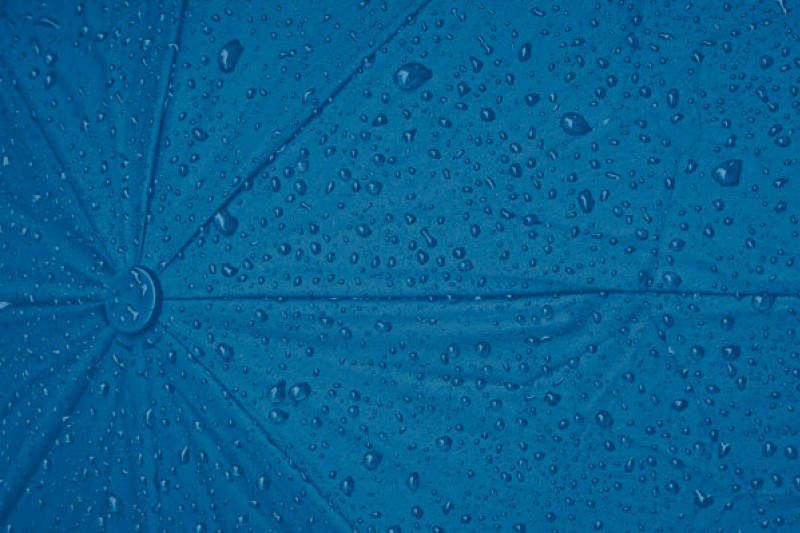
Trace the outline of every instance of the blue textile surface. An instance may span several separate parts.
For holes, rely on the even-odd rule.
[[[496,531],[523,532],[800,530],[800,319],[800,151],[800,7],[790,0],[718,1],[298,1],[27,2],[0,0],[0,523],[6,531],[319,531],[323,532]]]

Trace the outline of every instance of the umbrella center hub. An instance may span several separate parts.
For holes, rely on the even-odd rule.
[[[105,304],[106,315],[111,325],[119,332],[125,334],[133,334],[140,333],[153,324],[160,310],[162,297],[160,284],[155,273],[143,266],[135,266],[129,268],[114,280],[109,289]]]

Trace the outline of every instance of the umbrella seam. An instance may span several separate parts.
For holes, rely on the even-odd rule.
[[[154,193],[154,188],[160,153],[166,119],[166,110],[170,98],[174,75],[176,71],[175,61],[179,52],[183,34],[184,23],[188,9],[188,0],[183,0],[178,21],[178,25],[172,49],[171,69],[163,91],[160,108],[156,111],[159,118],[159,123],[154,142],[150,162],[150,174],[145,187],[143,189],[144,195],[141,228],[139,232],[139,244],[135,262],[137,263],[141,261],[144,250],[148,227],[148,219]]]
[[[362,301],[395,302],[422,301],[426,302],[447,301],[487,301],[523,299],[547,297],[597,295],[674,296],[703,297],[729,297],[738,298],[760,296],[787,297],[792,298],[800,297],[800,291],[739,291],[727,293],[715,291],[646,290],[614,289],[598,289],[594,290],[554,290],[517,293],[457,294],[386,296],[365,294],[340,296],[334,295],[280,295],[276,294],[193,296],[179,296],[165,297],[164,301],[249,301],[253,300],[276,301]]]

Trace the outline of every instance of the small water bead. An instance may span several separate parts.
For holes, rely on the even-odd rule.
[[[518,54],[518,58],[520,62],[524,62],[528,61],[531,57],[532,53],[532,44],[529,42],[525,42],[520,48]]]
[[[209,138],[209,135],[204,129],[197,127],[192,130],[192,134],[193,138],[199,142],[203,142]]]
[[[420,476],[419,472],[414,472],[409,475],[406,481],[406,485],[410,490],[415,491],[419,490],[420,482]]]
[[[341,491],[345,496],[350,497],[353,493],[355,489],[355,481],[352,476],[348,476],[340,482],[339,487]]]

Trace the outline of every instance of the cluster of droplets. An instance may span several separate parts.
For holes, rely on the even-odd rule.
[[[757,500],[759,526],[797,524],[799,518],[775,494],[794,502],[800,489],[797,440],[785,414],[796,411],[798,366],[795,254],[798,242],[793,114],[800,106],[797,50],[773,37],[775,25],[796,39],[796,29],[756,7],[723,5],[719,13],[687,3],[677,30],[666,6],[644,16],[634,5],[603,5],[563,18],[575,6],[492,8],[481,5],[423,9],[386,42],[387,3],[359,5],[378,21],[365,37],[330,13],[315,21],[282,7],[244,17],[253,33],[269,27],[258,43],[238,27],[233,7],[203,18],[193,35],[203,52],[170,67],[164,135],[142,189],[149,232],[126,243],[117,233],[135,213],[136,190],[85,187],[87,213],[113,213],[102,229],[116,254],[137,250],[164,275],[166,327],[141,341],[143,361],[132,361],[129,339],[115,345],[113,363],[162,386],[137,408],[146,435],[175,426],[207,440],[139,454],[139,466],[165,463],[154,482],[160,498],[186,489],[181,472],[213,470],[208,479],[247,486],[245,508],[284,525],[293,519],[287,509],[318,497],[365,531],[489,529],[611,529],[645,516],[668,523],[688,519],[708,530],[735,527],[744,501]],[[75,98],[58,96],[61,58],[34,39],[26,84],[53,109]],[[69,144],[69,164],[110,177],[147,156],[90,153],[81,142]],[[106,107],[126,102],[113,90],[108,101],[79,121],[78,130],[87,131],[106,121]],[[113,518],[137,507],[134,501],[108,490],[101,510]],[[115,34],[84,26],[75,43],[117,44]],[[321,58],[307,27],[318,30],[335,60]],[[28,17],[38,27],[57,32],[63,24],[54,17]],[[97,394],[111,397],[113,378],[106,374]],[[238,413],[206,424],[198,413]],[[250,515],[237,509],[236,527],[250,527]],[[203,368],[195,383],[184,365]],[[189,405],[171,409],[178,392]],[[146,437],[126,434],[134,448]],[[359,59],[360,47],[380,51]],[[107,85],[126,86],[123,75]],[[195,514],[198,503],[179,504]],[[151,355],[167,345],[166,357]]]

